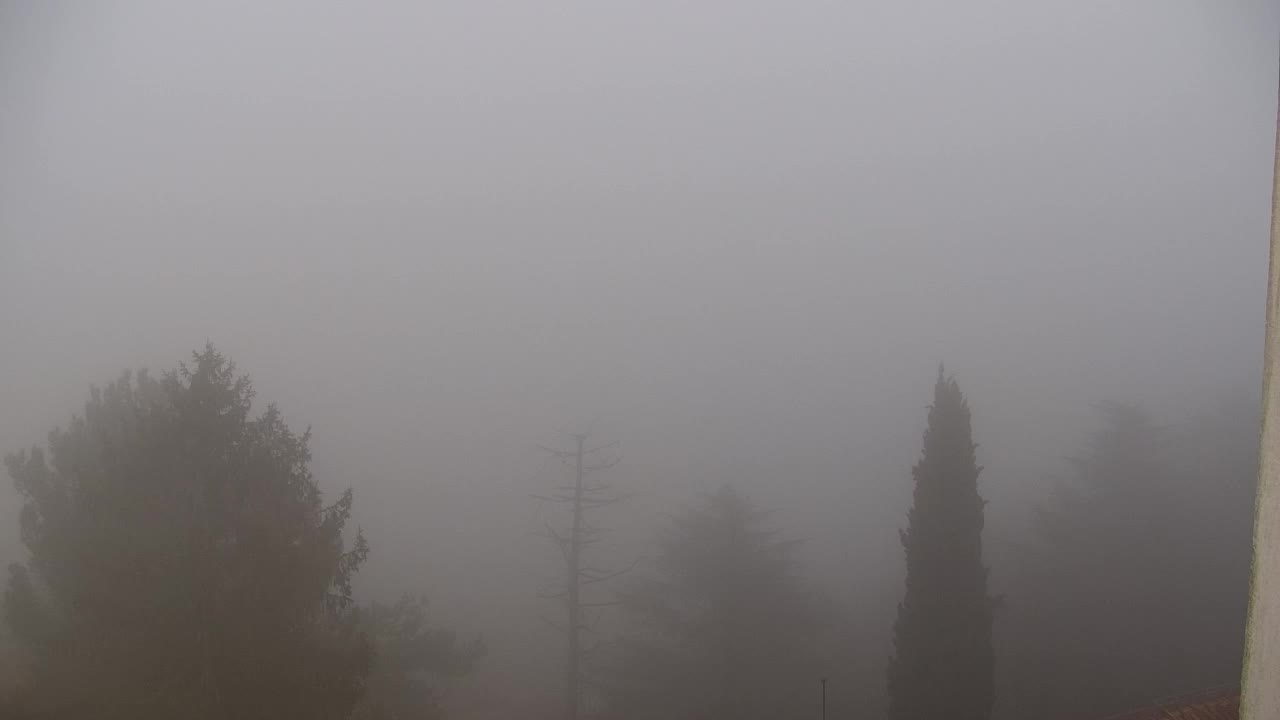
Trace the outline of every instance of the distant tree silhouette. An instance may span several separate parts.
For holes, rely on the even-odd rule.
[[[93,391],[82,415],[49,435],[47,455],[40,447],[7,456],[7,466],[22,497],[21,533],[30,556],[25,565],[13,565],[6,594],[7,620],[29,663],[30,681],[13,710],[44,718],[166,718],[222,719],[345,718],[359,699],[370,653],[356,629],[351,604],[351,579],[368,552],[359,532],[350,548],[344,547],[343,532],[353,506],[350,490],[326,506],[309,471],[308,433],[293,434],[274,405],[251,417],[252,385],[210,345],[187,365],[156,380],[141,371]]]
[[[589,653],[583,642],[584,636],[592,630],[591,610],[603,605],[588,599],[589,586],[597,586],[626,574],[632,567],[612,570],[586,564],[586,556],[590,548],[600,542],[604,530],[588,520],[593,511],[623,500],[609,483],[588,478],[596,473],[614,467],[621,459],[616,457],[589,462],[587,458],[617,445],[617,441],[587,449],[588,433],[573,434],[573,449],[540,448],[574,470],[572,484],[560,486],[551,495],[534,495],[536,499],[560,505],[568,510],[571,520],[568,528],[557,529],[548,524],[541,535],[555,544],[566,564],[561,588],[543,594],[544,598],[558,600],[565,612],[563,626],[547,619],[548,624],[563,632],[566,640],[563,720],[579,720],[582,705],[584,665]]]
[[[1151,704],[1158,699],[1238,682],[1243,641],[1253,489],[1256,481],[1258,411],[1254,403],[1230,405],[1182,426],[1164,427],[1139,406],[1105,402],[1099,406],[1099,423],[1082,451],[1069,459],[1069,473],[1059,480],[1053,501],[1038,509],[1035,535],[1011,571],[1008,639],[1002,643],[1010,661],[1004,685],[1008,690],[1006,716],[1056,718],[1104,716]]]
[[[675,517],[661,543],[654,576],[632,584],[621,597],[634,630],[623,638],[616,659],[602,683],[607,689],[610,717],[691,720],[748,720],[789,716],[798,706],[809,709],[817,698],[820,669],[815,648],[819,621],[812,598],[795,577],[792,551],[796,542],[780,538],[778,531],[766,525],[767,514],[731,488],[726,487]]]
[[[914,495],[906,530],[901,533],[907,564],[906,589],[894,628],[895,653],[888,667],[889,720],[988,720],[994,701],[994,654],[992,644],[992,614],[994,601],[987,592],[987,568],[983,565],[982,540],[985,502],[978,493],[977,482],[981,468],[976,464],[971,432],[969,407],[956,381],[940,368],[923,442],[923,455],[913,469]]]
[[[433,678],[460,676],[470,672],[486,650],[480,639],[461,643],[453,632],[428,628],[426,620],[427,601],[420,597],[404,596],[392,605],[373,603],[361,609],[360,626],[373,645],[374,657],[365,695],[353,716],[353,720],[432,720],[443,716],[440,699],[431,682]]]

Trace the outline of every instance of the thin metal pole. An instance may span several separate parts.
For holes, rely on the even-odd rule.
[[[822,720],[826,720],[826,687],[828,678],[824,677],[821,680],[821,688],[822,690],[821,695],[822,701],[821,705],[822,709]]]
[[[567,574],[568,642],[566,720],[578,720],[580,700],[580,673],[581,651],[580,644],[581,608],[580,594],[582,577],[581,556],[583,544],[584,470],[583,461],[586,434],[578,434],[574,436],[576,442],[575,459],[575,484],[573,496],[573,518],[568,550]]]

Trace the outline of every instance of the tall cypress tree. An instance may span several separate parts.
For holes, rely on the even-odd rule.
[[[968,404],[953,377],[945,376],[940,366],[920,460],[913,468],[914,496],[906,530],[900,533],[907,560],[906,590],[895,625],[895,654],[888,665],[889,720],[989,720],[994,700],[994,656],[991,636],[993,599],[987,594],[987,568],[983,565],[981,540],[985,502],[978,493],[977,481],[981,468],[976,464]]]

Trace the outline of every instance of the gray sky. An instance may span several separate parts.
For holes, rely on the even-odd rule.
[[[897,592],[898,538],[934,371],[944,360],[970,396],[992,510],[999,517],[1037,498],[1040,471],[1071,442],[1094,400],[1119,397],[1175,410],[1259,381],[1277,79],[1277,6],[1274,2],[1070,2],[874,3],[216,3],[7,3],[0,11],[0,442],[7,451],[35,442],[81,407],[90,382],[106,383],[125,367],[169,368],[208,338],[237,360],[294,426],[314,426],[315,472],[326,489],[351,485],[374,553],[361,581],[366,594],[429,590],[443,615],[482,628],[527,606],[555,551],[528,536],[548,515],[527,497],[556,479],[535,446],[584,427],[624,448],[614,481],[637,495],[620,524],[620,554],[636,553],[654,518],[693,492],[733,480],[809,538],[810,558],[862,592]],[[0,554],[17,558],[15,499],[7,482],[0,491]]]

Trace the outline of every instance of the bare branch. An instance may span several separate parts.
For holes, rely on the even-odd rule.
[[[599,582],[603,582],[623,575],[634,569],[640,562],[643,558],[637,558],[628,566],[620,570],[608,573],[601,574],[597,573],[591,574],[584,574],[585,579],[580,582],[584,585]]]
[[[593,453],[612,447],[619,445],[621,442],[621,440],[617,440],[612,442],[604,444],[588,450],[584,450],[584,455]]]
[[[617,457],[603,462],[591,465],[584,465],[583,469],[586,472],[595,472],[614,467],[621,462],[621,457]]]
[[[568,549],[569,543],[568,539],[561,536],[550,524],[544,523],[545,533],[536,533],[541,536],[545,537],[554,541],[562,554],[562,558],[567,562],[569,557],[569,553]]]
[[[567,633],[567,629],[559,625],[545,616],[539,615],[539,619],[545,623],[558,632]]]
[[[537,445],[538,448],[554,456],[564,458],[576,457],[576,451],[570,451],[560,450],[541,445]]]
[[[531,495],[532,498],[540,501],[561,503],[574,501],[572,496],[555,495],[551,496],[537,495]]]

